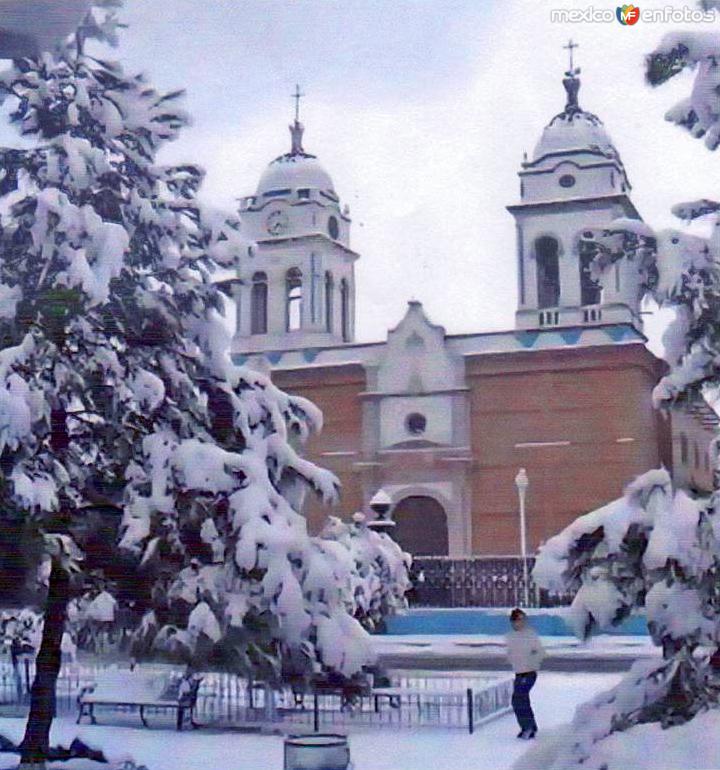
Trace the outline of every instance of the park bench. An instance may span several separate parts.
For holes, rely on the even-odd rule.
[[[356,675],[350,678],[346,678],[335,675],[323,673],[325,674],[316,674],[306,678],[301,677],[293,678],[286,677],[285,684],[289,685],[297,708],[304,708],[304,699],[306,695],[311,694],[315,696],[322,695],[335,695],[340,697],[342,711],[352,708],[362,696],[370,696],[372,687],[371,679],[363,674]]]
[[[198,726],[194,720],[194,713],[201,679],[197,677],[184,677],[177,672],[162,672],[138,668],[134,670],[109,670],[99,674],[94,684],[83,689],[78,698],[79,711],[77,719],[78,725],[84,717],[89,717],[92,724],[96,724],[95,707],[100,706],[118,709],[138,709],[140,718],[145,727],[149,726],[146,715],[147,711],[161,711],[176,710],[176,730],[182,730],[187,719],[194,728]]]

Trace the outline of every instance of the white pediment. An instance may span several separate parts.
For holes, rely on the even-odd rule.
[[[377,392],[421,394],[463,386],[463,361],[451,355],[447,349],[445,329],[430,322],[419,302],[411,301],[405,316],[395,328],[389,331],[384,353],[377,372]]]

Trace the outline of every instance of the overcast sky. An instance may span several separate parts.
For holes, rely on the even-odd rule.
[[[358,264],[358,337],[364,340],[381,338],[402,317],[407,299],[421,299],[431,319],[452,333],[511,327],[516,300],[514,225],[504,207],[519,200],[518,171],[524,150],[531,153],[544,125],[563,107],[562,71],[568,66],[563,45],[571,35],[581,45],[576,55],[582,70],[581,106],[600,115],[622,157],[634,187],[633,198],[643,217],[653,225],[673,224],[668,208],[677,200],[701,196],[716,197],[720,158],[663,120],[663,112],[689,90],[687,76],[654,91],[643,83],[642,58],[672,25],[551,24],[551,8],[586,7],[591,3],[564,0],[223,0],[127,0],[122,16],[129,24],[116,55],[132,70],[144,70],[160,88],[185,87],[194,125],[168,152],[165,159],[197,161],[207,169],[206,200],[232,208],[237,197],[253,193],[265,164],[289,148],[288,123],[292,115],[291,92],[298,81],[306,95],[302,107],[306,150],[319,155],[353,217],[352,245],[362,256]]]

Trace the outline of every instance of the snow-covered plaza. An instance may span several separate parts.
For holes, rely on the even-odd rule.
[[[430,770],[441,767],[474,770],[538,770],[553,753],[556,739],[565,734],[576,707],[619,681],[619,674],[567,673],[544,673],[539,679],[534,700],[541,732],[532,745],[516,739],[516,724],[511,714],[482,725],[473,736],[461,729],[447,730],[432,728],[420,730],[398,728],[385,730],[350,729],[349,734],[351,756],[357,770]],[[177,734],[166,730],[126,726],[135,720],[120,717],[120,725],[76,726],[71,718],[58,719],[53,728],[53,740],[65,744],[78,735],[90,745],[102,745],[111,759],[118,760],[131,752],[135,762],[155,770],[202,770],[220,768],[224,770],[264,770],[283,767],[283,737],[275,735],[262,735],[209,729]],[[720,750],[720,715],[710,712],[682,729],[682,741],[671,731],[663,731],[653,724],[634,727],[632,735],[609,739],[581,768],[588,770],[704,770],[715,767]],[[12,738],[20,738],[24,725],[24,720],[2,717],[0,721],[0,732]],[[98,764],[75,761],[71,770],[98,770]],[[0,768],[14,768],[17,762],[0,759]]]
[[[74,719],[59,719],[53,729],[53,742],[68,744],[77,734],[91,745],[102,745],[110,757],[117,758],[131,752],[136,763],[145,765],[153,770],[199,770],[212,769],[264,770],[282,767],[283,740],[279,736],[246,734],[230,731],[201,730],[176,734],[165,730],[131,727],[74,725]],[[444,730],[440,728],[417,730],[399,728],[349,731],[351,756],[357,770],[430,770],[441,767],[474,770],[510,770],[515,762],[528,748],[528,743],[515,738],[517,727],[511,714],[482,725],[472,736],[462,729]],[[564,674],[548,673],[540,676],[535,701],[541,732],[538,743],[550,738],[551,733],[571,719],[576,706],[619,680],[616,674]],[[0,733],[19,739],[24,725],[23,720],[0,718]],[[0,759],[0,767],[14,767],[13,763],[3,764]],[[687,765],[689,770],[703,765]],[[82,770],[82,763],[77,762],[77,770]],[[98,765],[92,762],[92,770],[97,770]],[[660,766],[652,766],[652,770],[662,770]],[[125,723],[137,721],[126,718]]]

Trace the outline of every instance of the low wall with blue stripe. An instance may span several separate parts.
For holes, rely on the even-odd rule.
[[[387,623],[387,633],[391,635],[441,635],[445,634],[460,635],[503,635],[510,630],[508,613],[479,608],[465,609],[413,609],[402,615],[391,618]],[[561,612],[529,611],[530,623],[540,636],[573,636],[573,631],[565,621]],[[634,616],[627,619],[619,626],[606,630],[605,633],[616,635],[630,635],[635,636],[648,634],[645,616]]]

